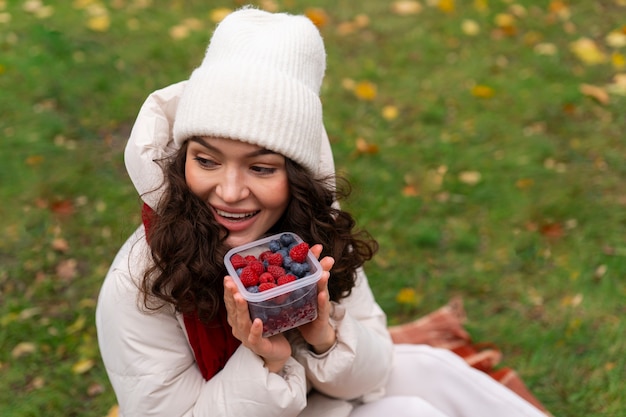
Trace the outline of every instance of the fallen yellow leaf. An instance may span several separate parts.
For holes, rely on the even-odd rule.
[[[69,259],[61,261],[56,268],[56,273],[59,278],[64,281],[69,281],[76,277],[78,272],[77,270],[78,262],[74,259]]]
[[[26,387],[26,391],[31,391],[36,390],[42,388],[45,384],[45,380],[43,377],[39,376],[35,376],[28,384]]]
[[[21,342],[16,345],[13,349],[11,353],[12,357],[15,359],[19,358],[25,355],[30,354],[36,351],[36,346],[34,343],[28,342]]]
[[[87,389],[87,395],[91,397],[94,397],[103,393],[107,390],[105,388],[102,384],[98,383],[91,383]]]
[[[368,15],[362,13],[355,16],[354,21],[355,26],[361,29],[368,27],[370,24],[370,19]]]
[[[222,8],[217,8],[212,10],[209,15],[210,20],[215,23],[219,23],[220,22],[228,15],[232,12],[232,9],[224,7],[220,7]]]
[[[542,55],[551,56],[556,54],[558,50],[555,44],[551,43],[540,43],[536,45],[535,44],[534,50],[538,55]]]
[[[170,28],[169,33],[170,37],[175,40],[181,40],[186,38],[189,36],[190,30],[187,26],[181,25],[177,25]]]
[[[343,78],[341,82],[342,87],[347,90],[353,91],[356,85],[356,83],[353,79],[349,78]]]
[[[316,27],[321,28],[327,25],[329,20],[329,17],[325,10],[320,8],[307,8],[304,13],[315,25]]]
[[[396,300],[399,304],[413,306],[417,306],[421,302],[422,296],[418,294],[416,290],[412,288],[403,288],[398,292],[396,296]]]
[[[69,250],[69,246],[68,241],[62,238],[56,238],[52,241],[51,245],[53,249],[54,250],[60,252],[66,252]]]
[[[488,8],[488,4],[487,0],[474,0],[473,5],[476,10],[481,11],[486,11]]]
[[[500,13],[495,16],[494,23],[499,27],[503,27],[514,26],[515,24],[515,18],[513,15],[506,13]]]
[[[523,189],[521,190],[527,189],[533,186],[534,184],[534,180],[530,178],[523,178],[518,180],[517,180],[515,186],[519,189]]]
[[[345,21],[347,22],[342,22],[337,25],[336,30],[337,34],[341,36],[346,36],[354,33],[357,31],[357,27],[355,23],[351,21]]]
[[[398,116],[399,112],[397,107],[392,105],[388,105],[382,108],[382,115],[384,119],[390,121],[395,120]]]
[[[607,90],[612,94],[623,96],[626,96],[626,73],[624,74],[616,74],[614,77],[614,82],[608,85],[607,86]]]
[[[274,13],[279,11],[279,5],[273,0],[261,0],[259,3],[261,8],[266,11]]]
[[[479,183],[481,179],[481,176],[480,172],[476,171],[464,171],[460,173],[459,174],[459,180],[463,183],[469,185],[475,185]]]
[[[84,315],[80,315],[75,322],[70,325],[65,329],[67,334],[72,334],[80,331],[84,328],[86,323],[86,319]]]
[[[581,84],[580,87],[580,91],[581,93],[594,99],[600,103],[604,105],[608,105],[610,101],[609,93],[604,88],[592,85],[586,84]]]
[[[570,44],[570,49],[576,56],[580,60],[584,63],[588,65],[595,65],[603,63],[607,60],[606,54],[598,48],[595,42],[591,39],[583,37],[571,43]]]
[[[594,272],[594,278],[598,279],[604,277],[608,269],[608,267],[604,264],[600,265],[599,265]]]
[[[395,14],[402,16],[419,14],[422,10],[422,5],[416,1],[412,1],[406,0],[404,1],[396,1],[392,3],[391,7],[391,11]]]
[[[95,362],[91,359],[82,359],[75,363],[72,367],[72,372],[75,374],[83,374],[87,372],[94,366]]]
[[[110,19],[108,15],[100,15],[96,16],[93,16],[88,19],[86,24],[89,29],[96,32],[107,32],[110,27]]]
[[[611,60],[613,67],[619,70],[620,70],[626,67],[626,58],[623,54],[616,52],[614,52],[611,56]]]
[[[622,32],[623,31],[613,30],[606,36],[605,40],[608,45],[613,48],[621,48],[626,46],[626,33]]]
[[[539,32],[535,31],[527,31],[523,36],[523,41],[525,45],[530,46],[535,46],[540,43],[543,38],[543,34]]]
[[[75,0],[73,3],[73,7],[77,9],[84,9],[91,5],[95,3],[96,0]]]
[[[27,165],[32,166],[40,165],[44,160],[44,157],[40,155],[34,155],[27,157],[25,162],[26,162]]]
[[[516,20],[514,16],[510,14],[506,13],[500,13],[495,16],[494,22],[498,28],[500,33],[506,36],[513,36],[517,34]]]
[[[480,27],[478,23],[475,21],[471,19],[464,19],[461,26],[463,33],[469,36],[474,36],[478,35],[480,31]]]
[[[583,299],[583,295],[581,294],[575,294],[577,295],[570,296],[570,295],[566,296],[561,299],[561,305],[563,306],[567,306],[576,307],[582,303]]]
[[[439,0],[438,5],[437,5],[440,10],[446,13],[451,13],[455,11],[455,1],[453,0]]]
[[[549,5],[549,12],[562,20],[567,20],[572,16],[569,8],[564,1],[560,0],[553,0]]]
[[[488,99],[494,96],[495,92],[491,87],[483,85],[475,85],[471,90],[471,94],[476,97]]]
[[[365,101],[371,101],[375,99],[377,95],[377,86],[373,83],[368,81],[364,81],[356,84],[354,88],[354,93],[356,96],[358,98]]]
[[[379,148],[378,145],[369,143],[365,141],[366,140],[360,137],[359,137],[356,142],[356,146],[357,152],[361,153],[362,154],[375,154],[379,152]]]
[[[415,197],[419,196],[419,193],[415,185],[408,184],[410,185],[405,185],[402,191],[403,196],[408,197]]]
[[[519,18],[522,18],[527,16],[527,12],[526,8],[522,5],[518,4],[512,4],[509,8],[510,12],[515,16]]]
[[[112,406],[108,413],[106,417],[118,417],[119,413],[119,406],[117,405],[113,405],[115,406]]]

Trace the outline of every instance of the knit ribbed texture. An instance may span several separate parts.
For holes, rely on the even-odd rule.
[[[323,42],[318,30],[307,17],[273,13],[247,8],[231,13],[216,28],[201,65],[192,73],[180,101],[173,128],[174,140],[179,144],[193,136],[220,137],[234,139],[257,145],[282,154],[292,159],[314,173],[318,172],[323,131],[322,109],[319,93],[325,69],[325,54]]]

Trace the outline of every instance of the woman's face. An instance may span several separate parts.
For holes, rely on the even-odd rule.
[[[289,189],[284,156],[254,145],[228,139],[206,137],[190,139],[188,145],[185,168],[186,181],[192,192],[205,201],[212,211],[217,222],[230,232],[226,243],[233,247],[248,243],[261,237],[280,219],[289,202]]]

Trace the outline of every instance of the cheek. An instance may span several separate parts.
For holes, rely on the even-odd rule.
[[[286,208],[290,200],[290,196],[288,182],[285,180],[268,189],[266,193],[266,205],[271,208],[280,209],[282,212]]]

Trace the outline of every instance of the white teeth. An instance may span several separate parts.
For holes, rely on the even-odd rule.
[[[223,217],[238,219],[240,219],[251,216],[255,214],[255,212],[243,213],[231,213],[216,209],[217,214]]]

